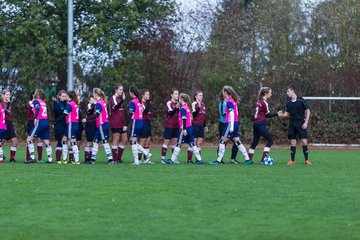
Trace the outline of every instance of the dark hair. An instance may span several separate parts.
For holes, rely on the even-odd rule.
[[[296,92],[296,87],[294,85],[290,85],[290,87],[289,85],[287,89],[289,89],[295,92]]]
[[[78,97],[75,91],[71,90],[67,92],[67,93],[71,100],[72,100],[78,105],[79,104]]]
[[[142,98],[147,92],[151,92],[147,89],[143,89],[141,90],[141,94]]]
[[[199,93],[203,93],[204,92],[200,90],[196,90],[194,94],[194,98],[193,96],[194,101],[196,101],[196,97]]]
[[[176,91],[180,92],[179,91],[179,90],[175,88],[171,88],[170,91],[170,95],[171,95]]]
[[[238,102],[239,101],[239,97],[235,91],[231,86],[224,86],[222,90],[223,91],[225,92],[233,98],[235,102]]]
[[[30,101],[33,100],[34,96],[35,90],[32,90],[30,93],[30,98],[29,99]]]
[[[131,86],[129,90],[129,92],[133,93],[136,97],[137,98],[139,98],[140,94],[139,90],[134,86]]]
[[[264,95],[270,92],[271,90],[271,88],[269,87],[264,87],[260,88],[258,96],[258,100],[260,101]]]
[[[218,96],[220,101],[223,101],[224,100],[223,93],[223,89],[220,91]]]
[[[34,93],[34,97],[37,98],[41,98],[39,99],[45,100],[45,94],[44,90],[40,89],[36,89]]]
[[[104,92],[99,88],[93,88],[93,93],[94,93],[96,94],[106,102],[107,102],[107,98]]]
[[[124,86],[120,83],[116,84],[115,84],[113,88],[113,93],[114,95],[116,91],[121,87],[122,87]]]

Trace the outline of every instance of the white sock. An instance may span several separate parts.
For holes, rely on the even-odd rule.
[[[0,160],[3,160],[3,149],[1,145],[0,148]]]
[[[98,147],[99,147],[98,143],[93,142],[92,153],[91,159],[96,159],[96,158],[98,151]]]
[[[138,151],[142,153],[146,156],[148,156],[145,150],[140,144],[136,143],[137,145]]]
[[[223,158],[225,151],[225,149],[226,147],[224,143],[220,143],[219,145],[218,156],[217,161],[221,162],[221,161]]]
[[[68,150],[68,144],[66,143],[67,144],[63,144],[62,147],[62,160],[65,161],[67,160]]]
[[[134,159],[134,163],[137,164],[139,164],[138,153],[138,147],[136,143],[134,144],[131,145],[131,146]]]
[[[247,152],[246,149],[242,143],[238,145],[237,146],[239,150],[243,156],[245,160],[249,160],[249,157]]]
[[[29,153],[30,157],[31,160],[35,160],[34,151],[34,145],[32,141],[29,141],[28,144]]]
[[[79,149],[77,145],[73,145],[73,149],[74,153],[75,162],[79,162]]]
[[[180,153],[180,147],[175,147],[174,151],[171,157],[172,162],[173,161],[177,160],[177,158]]]
[[[192,148],[193,153],[194,153],[196,160],[201,161],[202,161],[202,160],[199,149],[195,144]]]
[[[48,158],[48,161],[51,162],[52,162],[52,148],[50,144],[48,145],[46,145],[46,150]]]
[[[105,152],[107,156],[108,160],[112,160],[113,158],[111,149],[109,143],[105,143],[103,144],[105,151]]]

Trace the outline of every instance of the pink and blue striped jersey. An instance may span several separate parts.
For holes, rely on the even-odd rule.
[[[129,110],[132,114],[133,113],[132,119],[135,120],[143,120],[143,113],[144,105],[140,102],[138,98],[135,98],[130,101],[130,106]]]
[[[183,129],[183,119],[186,119],[186,128],[189,127],[193,126],[192,125],[191,120],[192,122],[191,116],[191,112],[189,106],[186,104],[184,104],[180,109],[178,116],[179,126],[180,124],[180,129]]]
[[[225,123],[229,123],[230,121],[230,112],[233,111],[234,113],[234,122],[238,122],[238,108],[237,104],[231,96],[226,102],[226,109],[225,107],[226,116]]]
[[[4,109],[2,104],[0,104],[0,129],[2,130],[6,130],[7,128],[5,122],[5,109]]]
[[[41,99],[35,99],[33,102],[33,111],[36,116],[36,109],[39,108],[39,112],[37,118],[39,120],[46,120],[48,119],[47,112],[47,107],[45,102]]]
[[[78,123],[79,119],[79,110],[78,105],[74,102],[76,101],[70,100],[72,101],[68,102],[64,111],[65,114],[67,114],[66,119],[66,123],[72,122],[73,123]]]
[[[99,127],[103,124],[108,122],[108,114],[106,104],[104,100],[103,99],[99,99],[96,104],[95,107],[95,111],[101,115],[97,118],[96,119],[96,126]]]

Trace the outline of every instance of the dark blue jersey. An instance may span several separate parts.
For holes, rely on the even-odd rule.
[[[67,101],[62,101],[64,102],[58,101],[54,103],[54,121],[56,120],[58,121],[53,123],[56,125],[62,125],[66,126],[66,116],[67,115],[63,114],[67,104]]]
[[[304,121],[306,117],[305,112],[306,110],[310,109],[308,105],[305,100],[301,97],[297,97],[297,99],[296,100],[292,100],[292,99],[287,102],[285,106],[285,111],[289,113],[291,122],[292,121]]]

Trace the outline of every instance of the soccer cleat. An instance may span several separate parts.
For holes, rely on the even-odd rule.
[[[223,163],[216,160],[212,162],[209,162],[209,164],[214,165],[222,165]]]
[[[80,161],[72,161],[74,162],[70,162],[75,165],[79,165],[80,163]]]
[[[176,162],[172,161],[174,160],[168,159],[163,162],[166,164],[173,164]]]
[[[24,161],[24,164],[29,164],[36,163],[35,159],[31,159]]]
[[[144,161],[145,164],[147,164],[150,160],[152,156],[152,155],[150,152],[146,157]]]
[[[307,165],[311,165],[311,164],[310,160],[306,160],[305,163]]]
[[[176,160],[173,161],[174,164],[180,164],[180,161],[176,159]]]
[[[56,164],[68,164],[68,161],[66,160],[61,160],[56,162],[58,163]],[[42,159],[41,161],[43,161]]]
[[[245,165],[249,165],[253,164],[253,161],[249,159],[250,160],[245,160],[244,163]]]
[[[113,165],[118,163],[117,162],[113,160],[108,160],[107,164],[109,165]]]
[[[187,164],[193,164],[195,163],[191,160],[189,160],[188,159]]]
[[[294,165],[295,163],[296,162],[291,160],[289,161],[288,161],[287,165]]]
[[[140,165],[140,162],[134,162],[130,165]]]
[[[201,165],[205,163],[201,160],[197,160],[196,159],[195,164]]]
[[[39,163],[44,164],[46,163],[46,160],[40,160]]]
[[[261,165],[265,165],[265,161],[262,159],[260,162]]]
[[[240,164],[240,162],[238,160],[234,159],[230,159],[230,164]]]
[[[17,162],[16,161],[15,159],[12,159],[8,162],[13,163]]]

